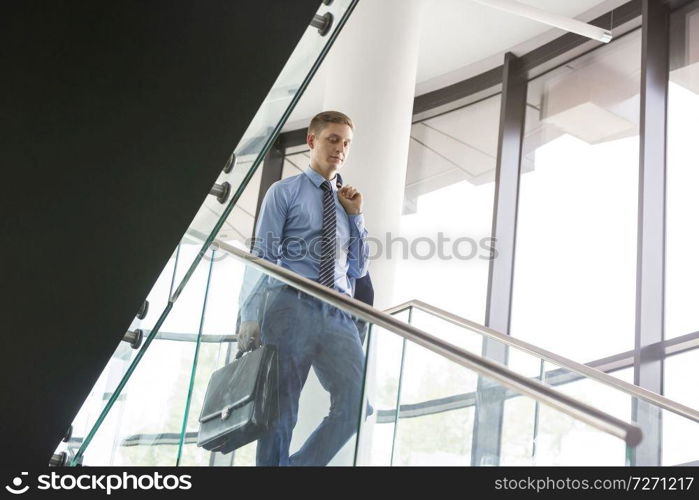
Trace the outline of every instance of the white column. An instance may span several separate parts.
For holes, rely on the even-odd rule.
[[[326,77],[326,85],[323,110],[338,110],[351,117],[355,125],[354,140],[347,163],[340,169],[346,183],[354,185],[363,195],[366,225],[371,237],[381,240],[384,257],[371,261],[370,270],[375,289],[376,307],[383,308],[393,305],[392,291],[396,265],[385,258],[385,243],[388,232],[398,237],[404,191],[413,103],[415,92],[422,5],[422,0],[361,0],[323,64]],[[376,251],[376,244],[372,244],[372,252]],[[398,243],[394,249],[400,252]]]

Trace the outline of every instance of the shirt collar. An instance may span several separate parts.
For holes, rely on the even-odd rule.
[[[320,188],[320,186],[326,179],[319,173],[312,168],[313,167],[308,166],[304,171],[304,173],[314,185],[318,188]],[[334,191],[337,191],[338,187],[341,187],[343,182],[340,174],[336,173],[335,177],[330,181],[331,186]]]

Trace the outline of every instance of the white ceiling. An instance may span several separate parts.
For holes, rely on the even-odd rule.
[[[508,51],[521,55],[565,33],[564,32],[530,20],[516,16],[467,0],[426,0],[420,36],[420,47],[417,76],[416,95],[420,95],[470,77],[502,64],[504,53]],[[524,3],[555,13],[588,21],[626,2],[625,0],[519,0]],[[322,108],[325,77],[323,64],[288,121],[285,131],[307,126],[308,120]]]
[[[543,43],[535,43],[533,47],[518,47],[526,42],[548,33],[551,39],[566,32],[517,16],[467,0],[426,0],[431,8],[425,9],[420,44],[420,55],[417,78],[418,88],[425,87],[430,80],[447,77],[453,73],[481,62],[488,63],[491,58],[496,59],[488,66],[493,67],[502,63],[503,54],[508,51],[512,51],[519,55]],[[573,18],[581,18],[586,21],[610,9],[607,4],[615,5],[623,2],[611,2],[596,0],[518,0],[521,2],[549,12]],[[605,9],[599,9],[601,3],[605,5]]]

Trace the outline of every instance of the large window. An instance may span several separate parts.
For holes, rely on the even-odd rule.
[[[511,329],[511,334],[582,363],[634,348],[638,191],[640,62],[641,46],[640,31],[635,31],[607,46],[592,52],[530,82],[528,88],[526,124],[522,158]]]
[[[398,302],[416,298],[478,322],[484,322],[487,292],[494,189],[500,105],[500,95],[495,96],[439,116],[415,123],[412,127],[401,230],[404,243],[395,243],[392,248],[393,257],[400,259],[395,284],[395,293]]]
[[[671,48],[671,64],[668,106],[667,192],[666,211],[666,338],[672,338],[699,330],[699,286],[699,234],[696,229],[699,210],[699,165],[697,161],[697,139],[699,132],[699,8],[675,18],[672,31],[675,35]]]
[[[671,32],[668,108],[668,123],[666,209],[666,284],[665,307],[665,339],[671,339],[699,332],[699,287],[699,238],[696,221],[699,213],[699,164],[696,159],[696,143],[699,131],[699,7],[696,3],[687,12],[676,12],[672,19]],[[696,384],[699,350],[695,349],[664,359],[663,392],[668,397],[694,408],[699,408],[699,399]],[[698,459],[693,452],[699,444],[699,438],[690,424],[669,413],[662,423],[663,454],[662,463],[666,465],[694,462]]]

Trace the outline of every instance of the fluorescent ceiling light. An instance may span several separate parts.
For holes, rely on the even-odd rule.
[[[556,14],[550,13],[544,10],[512,0],[472,0],[472,1],[516,15],[520,16],[567,31],[579,34],[604,43],[608,43],[612,39],[612,35],[610,31],[585,23],[581,21]]]

